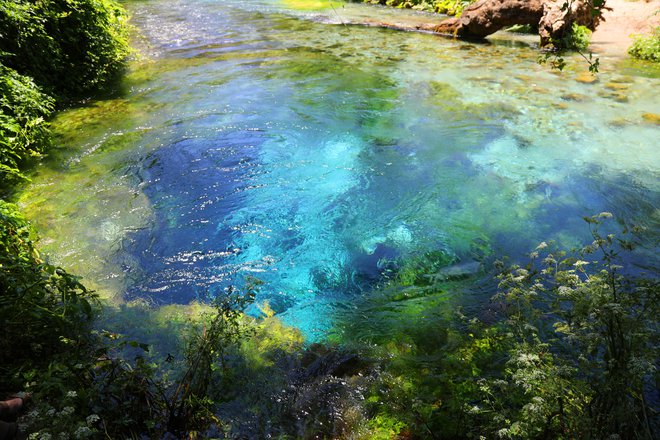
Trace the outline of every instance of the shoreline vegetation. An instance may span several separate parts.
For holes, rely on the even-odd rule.
[[[573,28],[568,28],[567,40],[560,42],[554,42],[558,49],[587,51],[590,39],[596,51],[610,52],[620,54],[626,53],[634,58],[655,62],[660,59],[660,6],[657,1],[637,0],[633,1],[619,0],[608,0],[604,2],[594,2],[595,9],[602,18],[595,28],[590,30],[585,29],[574,32]],[[476,0],[459,1],[455,0],[351,0],[354,2],[417,10],[442,14],[452,17],[460,18],[464,10],[477,2]],[[438,32],[442,34],[453,34],[457,29],[438,25],[452,20],[441,19],[421,25],[417,24],[368,22],[363,24],[401,30]],[[504,30],[534,34],[538,34],[538,22],[503,27]],[[570,34],[579,34],[575,45]],[[582,35],[586,33],[586,40]],[[582,25],[587,23],[577,23]]]
[[[4,323],[0,343],[0,398],[24,389],[32,395],[17,423],[29,439],[84,438],[353,438],[357,439],[458,438],[591,438],[654,439],[660,432],[657,402],[647,400],[657,382],[659,293],[657,273],[634,274],[626,269],[624,256],[636,249],[645,232],[621,221],[615,227],[608,212],[584,219],[594,241],[571,253],[542,242],[521,266],[495,262],[493,270],[433,281],[434,271],[451,267],[452,262],[436,252],[393,271],[386,281],[357,303],[354,311],[343,316],[324,344],[307,345],[298,330],[283,325],[267,303],[259,304],[260,318],[247,317],[242,311],[253,301],[261,283],[254,278],[241,288],[217,292],[214,303],[154,309],[140,303],[111,305],[86,288],[78,278],[39,255],[36,234],[16,206],[0,199],[0,322]],[[111,93],[128,57],[128,18],[122,6],[113,0],[7,0],[0,5],[0,161],[1,199],[10,199],[14,187],[28,178],[24,171],[50,148],[49,118],[58,109]],[[447,292],[468,289],[490,277],[494,296],[488,317],[467,316],[444,299]],[[365,332],[367,312],[393,304],[407,304],[405,320],[382,323],[382,332]],[[457,14],[469,3],[443,0],[435,3],[395,1],[377,3]],[[638,40],[631,52],[641,58],[658,61],[658,31],[648,40]],[[439,313],[436,322],[420,319],[432,308]],[[111,330],[97,328],[100,321]]]

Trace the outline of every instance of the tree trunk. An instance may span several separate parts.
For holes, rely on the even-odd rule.
[[[574,22],[594,30],[599,18],[593,14],[593,3],[589,0],[480,0],[465,9],[461,17],[448,19],[436,25],[424,26],[423,29],[443,34],[449,34],[462,37],[471,37],[482,38],[504,28],[516,25],[531,25],[538,26],[542,47],[548,44],[554,39],[560,39],[569,32]]]

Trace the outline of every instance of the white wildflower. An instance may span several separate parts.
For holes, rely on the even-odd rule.
[[[60,413],[63,416],[69,416],[73,414],[74,412],[74,408],[70,406],[67,406],[63,408]]]
[[[93,433],[93,432],[89,427],[85,426],[80,426],[74,433],[74,437],[77,439],[84,439],[90,437]]]
[[[66,397],[68,397],[72,398],[77,397],[77,392],[75,391],[68,391],[66,395]]]
[[[569,287],[565,286],[561,285],[563,286],[559,286],[558,290],[558,294],[562,296],[567,296],[571,294],[573,290]]]
[[[100,417],[96,414],[92,414],[87,417],[86,420],[87,425],[90,426],[99,421],[100,419]]]
[[[536,248],[536,250],[540,250],[546,248],[548,246],[546,242],[541,242]]]

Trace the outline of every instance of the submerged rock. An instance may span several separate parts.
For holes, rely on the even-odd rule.
[[[443,268],[434,274],[429,276],[435,281],[457,280],[467,278],[478,273],[481,267],[481,263],[476,261],[466,262],[457,264]]]
[[[611,99],[617,102],[624,103],[628,102],[629,100],[628,95],[621,91],[616,91],[610,92],[602,91],[598,93],[598,96],[608,99]]]
[[[660,125],[660,115],[652,113],[644,113],[642,116],[643,120],[645,121],[656,125]]]
[[[589,97],[585,95],[577,93],[568,93],[561,96],[561,99],[566,101],[583,102],[588,101]]]
[[[576,81],[585,84],[593,84],[597,82],[598,82],[598,78],[593,74],[588,72],[583,72],[575,78]]]
[[[304,354],[301,360],[303,368],[299,374],[299,379],[306,380],[313,378],[332,376],[335,377],[342,377],[353,376],[362,373],[368,367],[369,363],[367,360],[360,358],[357,354],[333,349],[320,344],[312,344]]]
[[[625,83],[611,82],[610,82],[605,85],[605,89],[606,88],[610,90],[619,91],[629,90],[629,85]]]
[[[608,120],[608,125],[612,127],[619,128],[624,127],[631,124],[631,123],[628,119],[622,118],[616,118],[609,121]]]

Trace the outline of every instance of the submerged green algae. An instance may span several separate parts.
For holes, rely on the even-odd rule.
[[[173,3],[168,16],[154,3],[133,5],[136,22],[145,30],[148,60],[136,60],[123,83],[123,97],[63,112],[54,122],[62,147],[39,167],[19,200],[44,237],[45,249],[57,263],[84,275],[92,285],[117,297],[145,294],[155,301],[173,285],[181,285],[181,302],[200,296],[209,285],[240,281],[241,271],[262,274],[272,286],[269,296],[282,318],[320,339],[331,325],[333,309],[353,300],[340,294],[366,291],[387,258],[402,268],[429,250],[442,250],[454,261],[481,260],[495,253],[526,253],[531,242],[552,237],[568,244],[579,242],[579,216],[608,207],[612,190],[634,198],[636,184],[655,195],[659,165],[653,144],[658,128],[643,121],[643,114],[660,112],[653,93],[656,80],[634,72],[605,69],[593,85],[576,81],[587,68],[576,61],[561,75],[536,64],[536,50],[504,44],[478,45],[418,34],[320,24],[275,10],[264,13],[239,2],[228,7],[205,3],[210,18],[189,21],[190,5]],[[611,98],[611,84],[626,84],[627,103]],[[641,206],[623,205],[624,215],[641,216]],[[627,124],[609,124],[613,113]],[[226,194],[221,189],[242,182]],[[585,96],[590,99],[563,99],[568,96]],[[228,217],[221,206],[233,207]]]

